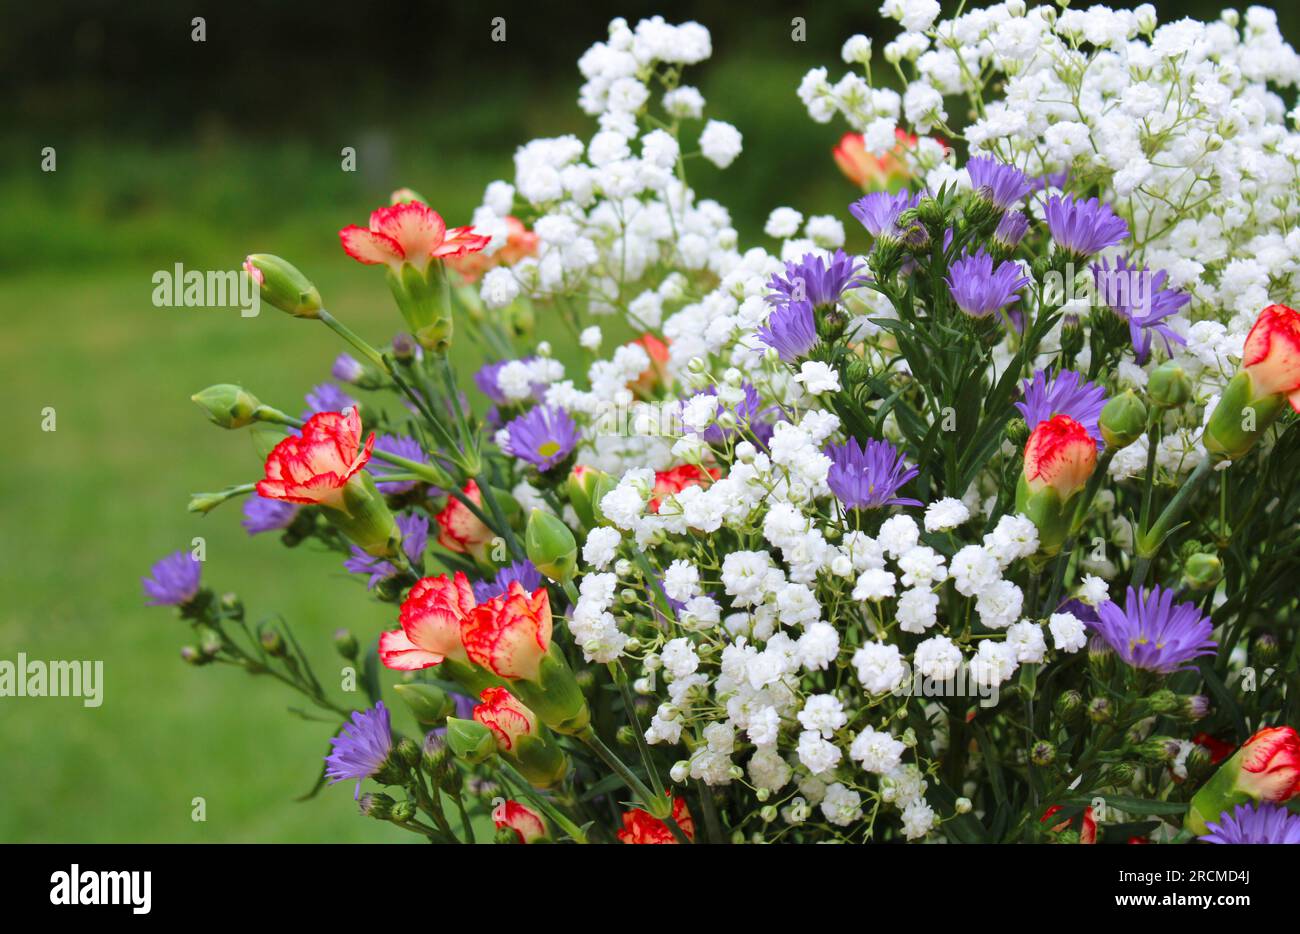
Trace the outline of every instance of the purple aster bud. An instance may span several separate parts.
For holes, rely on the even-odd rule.
[[[357,360],[349,354],[345,352],[340,354],[335,360],[331,370],[332,378],[345,383],[358,383],[365,375],[365,367]]]
[[[1007,211],[1000,220],[992,235],[994,241],[1008,252],[1015,249],[1019,244],[1028,230],[1029,222],[1027,216],[1019,211]]]

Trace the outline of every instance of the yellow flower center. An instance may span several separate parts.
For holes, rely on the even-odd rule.
[[[561,446],[556,440],[549,440],[541,445],[536,452],[542,457],[548,458],[556,454],[560,450]]]

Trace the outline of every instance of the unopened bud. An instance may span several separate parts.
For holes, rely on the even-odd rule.
[[[1099,419],[1099,426],[1104,440],[1108,447],[1117,450],[1127,447],[1140,438],[1145,431],[1147,419],[1146,407],[1140,398],[1130,389],[1108,400],[1102,410]]]
[[[1192,383],[1185,370],[1175,361],[1170,360],[1163,363],[1152,371],[1148,380],[1148,393],[1154,404],[1163,408],[1179,407],[1189,401],[1192,395]]]
[[[191,396],[191,400],[197,404],[214,424],[227,429],[235,429],[244,427],[254,422],[257,409],[261,404],[259,400],[236,384],[216,384],[203,389]]]
[[[317,318],[322,307],[320,294],[312,282],[295,267],[282,258],[269,254],[251,254],[245,259],[243,266],[245,271],[259,287],[261,300],[294,316],[305,318]]]

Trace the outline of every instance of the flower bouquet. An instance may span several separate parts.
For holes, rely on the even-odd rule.
[[[331,691],[286,623],[249,624],[240,600],[202,587],[198,562],[183,552],[159,562],[144,589],[194,627],[190,664],[230,663],[298,690],[340,723],[316,783],[354,781],[361,813],[433,841],[564,842],[1300,842],[1300,817],[1285,806],[1300,790],[1297,669],[1300,358],[1300,133],[1280,94],[1300,79],[1300,62],[1265,9],[1160,25],[1152,8],[1064,10],[1014,0],[940,21],[935,0],[887,0],[881,10],[903,27],[877,62],[865,36],[844,43],[845,77],[812,70],[797,91],[814,121],[848,120],[833,162],[861,189],[839,217],[773,209],[763,245],[742,248],[726,208],[690,188],[686,169],[699,158],[725,169],[743,148],[738,129],[703,117],[704,99],[682,76],[712,51],[704,26],[616,20],[581,60],[580,107],[598,123],[592,138],[538,138],[516,150],[514,181],[493,181],[469,224],[455,228],[411,189],[339,234],[347,257],[382,270],[404,323],[376,345],[330,314],[311,280],[283,258],[255,253],[244,264],[265,303],[333,330],[348,346],[300,419],[233,385],[210,386],[193,397],[218,426],[255,431],[265,457],[264,476],[191,501],[203,513],[242,496],[246,530],[331,551],[374,592],[375,613],[333,637],[356,690]],[[535,333],[571,334],[573,373]]]

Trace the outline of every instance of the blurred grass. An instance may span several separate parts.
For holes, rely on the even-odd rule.
[[[346,625],[364,642],[392,624],[394,608],[369,600],[360,581],[343,574],[336,557],[282,549],[275,537],[246,537],[236,502],[202,519],[184,511],[189,494],[255,478],[260,468],[247,434],[210,427],[187,397],[212,382],[240,382],[267,402],[296,413],[307,388],[324,380],[340,345],[326,329],[267,308],[252,320],[231,309],[154,308],[152,275],[179,262],[192,269],[232,269],[248,251],[286,255],[316,281],[333,312],[378,344],[401,325],[379,273],[347,260],[337,245],[337,229],[358,222],[398,184],[420,189],[453,224],[466,222],[488,180],[511,177],[513,147],[536,135],[589,134],[591,123],[572,104],[578,80],[573,72],[562,95],[523,92],[508,82],[468,106],[423,114],[396,128],[363,128],[343,139],[252,138],[219,128],[164,145],[91,133],[52,141],[12,128],[0,177],[0,307],[5,309],[0,382],[18,433],[5,460],[0,543],[0,659],[103,659],[104,706],[89,710],[74,698],[0,698],[0,841],[381,841],[409,836],[355,815],[351,787],[333,786],[308,803],[292,801],[313,783],[332,725],[304,722],[286,712],[299,698],[281,685],[225,667],[190,670],[176,655],[190,633],[171,610],[144,608],[138,580],[154,560],[202,535],[207,543],[206,584],[242,595],[252,621],[280,612],[289,620],[328,687],[342,664],[331,648],[331,631]],[[792,91],[816,53],[784,60],[724,59],[701,82],[712,116],[735,122],[745,134],[746,151],[727,173],[697,162],[691,173],[696,190],[733,210],[745,246],[758,243],[765,214],[778,203],[841,216],[852,193],[828,161],[838,130],[810,123]],[[340,172],[339,148],[358,145],[362,171]],[[57,146],[58,171],[41,174],[36,155],[44,144]],[[572,343],[543,319],[538,328],[564,355]],[[206,798],[207,822],[190,820],[194,797]],[[57,431],[40,430],[46,406],[57,412]],[[399,728],[414,729],[402,711]]]

